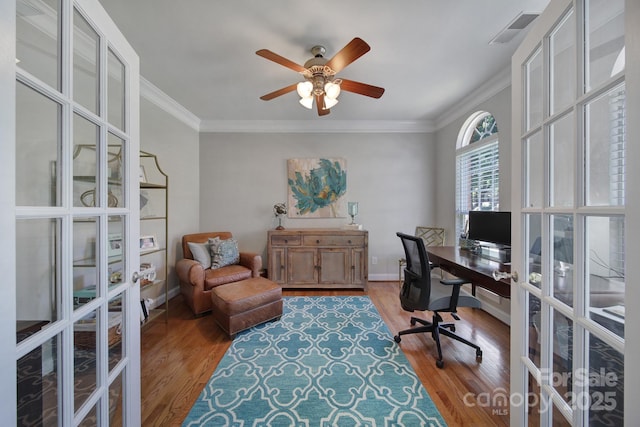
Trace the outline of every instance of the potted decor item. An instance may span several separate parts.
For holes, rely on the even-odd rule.
[[[278,225],[275,230],[284,230],[284,228],[282,225],[282,216],[286,215],[287,213],[287,208],[285,204],[283,203],[277,203],[273,206],[273,210],[275,215],[278,220]]]

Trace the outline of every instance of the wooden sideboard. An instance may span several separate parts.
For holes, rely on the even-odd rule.
[[[366,290],[368,273],[368,232],[360,230],[328,229],[288,229],[284,230],[269,230],[268,235],[268,278],[286,288],[361,288]]]

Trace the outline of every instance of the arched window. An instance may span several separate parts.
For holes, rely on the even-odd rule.
[[[460,130],[457,143],[456,158],[456,236],[466,235],[468,212],[474,210],[499,211],[499,169],[498,128],[495,118],[488,112],[480,111],[471,115]]]

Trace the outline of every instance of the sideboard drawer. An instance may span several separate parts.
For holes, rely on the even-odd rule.
[[[271,235],[271,245],[278,246],[299,246],[301,243],[301,236],[296,234],[297,235]]]
[[[364,236],[354,236],[332,235],[303,235],[303,245],[306,246],[360,246],[364,245]]]

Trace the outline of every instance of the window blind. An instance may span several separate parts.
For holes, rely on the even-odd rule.
[[[621,206],[625,204],[624,194],[625,190],[625,150],[626,136],[625,132],[626,128],[625,123],[625,91],[622,89],[610,97],[611,118],[610,127],[611,131],[610,138],[610,160],[609,164],[611,189],[610,193],[611,197],[610,203],[614,206]]]
[[[611,130],[610,139],[610,160],[609,164],[611,189],[610,194],[610,202],[612,206],[621,206],[625,205],[625,177],[626,173],[625,166],[626,130],[626,93],[624,87],[610,96],[611,116],[610,114],[611,121],[610,126]],[[624,234],[624,221],[612,220],[610,224],[610,235],[611,237],[609,259],[610,259],[610,271],[613,276],[620,277],[624,277],[625,268],[624,249],[625,245]]]
[[[465,232],[466,223],[468,211],[475,210],[484,210],[495,211],[499,210],[499,145],[497,140],[482,144],[478,147],[465,150],[456,156],[456,233],[458,237]]]

